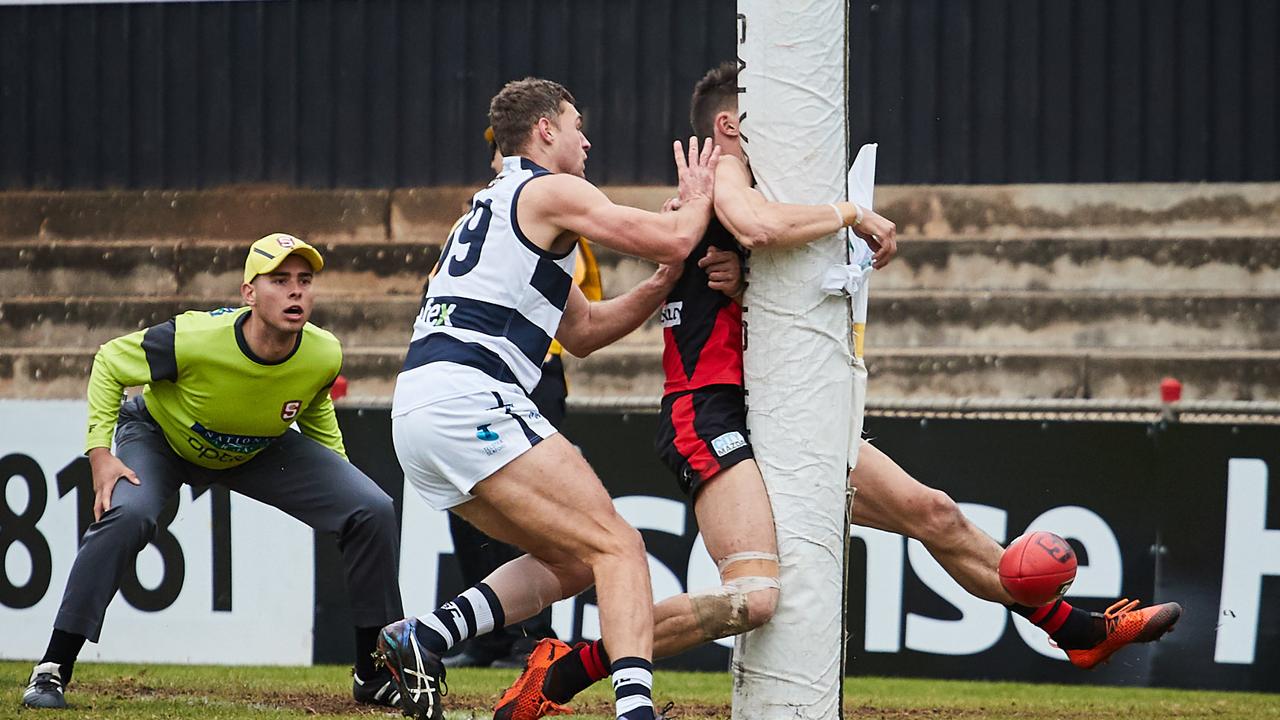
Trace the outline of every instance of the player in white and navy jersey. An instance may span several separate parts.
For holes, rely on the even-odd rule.
[[[470,211],[453,227],[420,313],[393,399],[393,438],[406,477],[432,506],[454,511],[483,532],[527,551],[434,612],[387,626],[380,636],[380,652],[400,685],[404,712],[419,717],[440,718],[439,683],[445,673],[438,657],[461,640],[528,618],[553,602],[596,585],[602,633],[609,643],[619,719],[652,719],[652,595],[641,535],[618,516],[605,489],[582,457],[537,411],[528,394],[539,380],[541,363],[553,338],[580,357],[634,330],[655,311],[679,275],[679,264],[703,235],[710,217],[718,150],[691,137],[688,153],[674,144],[680,191],[680,207],[661,214],[615,205],[583,177],[589,147],[572,94],[552,81],[528,78],[507,84],[491,103],[490,120],[505,163],[499,177],[473,197]],[[573,284],[574,250],[581,235],[615,250],[669,265],[624,296],[591,304]]]
[[[495,389],[508,394],[521,394],[532,389],[541,375],[541,362],[557,328],[571,288],[575,253],[558,255],[527,242],[515,216],[515,202],[528,181],[550,172],[523,157],[508,157],[496,179],[472,198],[470,210],[453,228],[443,250],[441,260],[414,326],[409,352],[395,391],[394,412],[398,416],[416,408],[475,392]],[[445,370],[432,364],[447,363],[476,372],[451,373],[456,378],[446,386],[431,381]],[[444,506],[458,504],[453,497]]]

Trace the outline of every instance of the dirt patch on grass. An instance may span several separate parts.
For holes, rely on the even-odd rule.
[[[867,705],[853,706],[846,704],[844,714],[846,718],[900,718],[905,719],[928,718],[950,718],[987,717],[992,714],[993,710],[982,708],[886,708]]]
[[[229,687],[211,688],[174,687],[157,683],[145,677],[127,676],[100,681],[76,682],[76,699],[91,707],[94,697],[128,701],[181,700],[196,705],[221,705],[252,709],[274,709],[294,711],[304,715],[342,715],[356,717],[399,717],[398,710],[356,704],[347,692],[320,689],[283,691]],[[961,720],[993,716],[1035,719],[1046,717],[1044,708],[1009,706],[984,707],[894,708],[865,704],[845,703],[844,718],[899,720]],[[448,720],[487,720],[492,717],[492,709],[498,694],[478,693],[450,693],[445,698]],[[728,720],[731,715],[731,704],[682,701],[665,710],[665,716],[673,720]],[[614,711],[613,702],[604,699],[594,698],[573,703],[575,714],[611,717]],[[1088,712],[1069,713],[1063,717],[1099,718],[1095,708]],[[663,711],[665,703],[659,700],[657,708]]]
[[[184,700],[197,704],[224,704],[247,708],[293,710],[309,715],[400,716],[397,710],[356,704],[347,693],[316,690],[277,691],[233,688],[197,688],[177,687],[158,684],[145,677],[126,676],[99,681],[77,682],[73,690],[82,702],[91,706],[93,697],[121,700]],[[449,720],[489,720],[498,694],[451,693],[444,698]],[[730,717],[729,703],[680,703],[672,708],[668,716],[674,720],[710,720]],[[593,699],[574,703],[573,707],[576,714],[611,716],[614,712],[613,702]]]
[[[126,676],[98,682],[76,682],[75,691],[109,697],[119,700],[171,699],[184,699],[199,703],[236,705],[248,708],[293,710],[312,715],[330,715],[379,716],[395,710],[358,704],[348,694],[328,692],[320,690],[282,691],[221,688],[215,690],[207,688],[185,688],[156,685],[144,679]]]

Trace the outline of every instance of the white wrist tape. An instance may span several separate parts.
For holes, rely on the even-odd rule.
[[[837,231],[845,227],[845,222],[844,217],[838,206],[834,203],[828,203],[836,215],[837,219]]]

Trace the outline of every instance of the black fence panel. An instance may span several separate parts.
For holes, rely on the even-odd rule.
[[[851,0],[853,69],[851,118],[853,142],[880,141],[878,178],[885,183],[990,183],[1187,181],[1266,181],[1279,179],[1277,100],[1280,96],[1280,64],[1277,60],[1280,12],[1275,3],[1250,0]]]
[[[1097,670],[1085,673],[1050,655],[1047,636],[1030,626],[1021,629],[1008,610],[965,594],[923,551],[900,537],[855,527],[851,547],[847,613],[850,635],[848,672],[855,674],[1280,691],[1280,580],[1280,488],[1272,477],[1280,466],[1280,426],[1184,425],[1105,422],[951,420],[871,417],[866,426],[876,445],[920,481],[949,493],[976,524],[1005,545],[1037,521],[1067,537],[1079,553],[1080,569],[1069,600],[1081,608],[1100,611],[1120,597],[1181,602],[1185,611],[1175,631],[1156,644],[1130,646]],[[584,452],[628,519],[642,531],[656,576],[690,590],[696,562],[703,560],[692,512],[652,450],[657,415],[577,411],[566,420],[564,432]],[[338,413],[355,462],[397,499],[400,473],[387,437],[388,411],[343,410]],[[321,553],[317,544],[317,636],[344,637],[343,643],[316,644],[316,662],[346,662],[347,643],[341,624],[343,596],[334,592],[342,570],[336,552]],[[728,667],[729,649],[709,644],[660,664],[667,668],[722,670]],[[438,556],[437,595],[441,602],[463,589],[452,555]],[[573,605],[572,622],[559,628],[574,639],[585,633],[595,599],[587,593]]]
[[[669,2],[570,0],[260,0],[243,2],[153,3],[0,7],[0,189],[201,188],[237,183],[313,187],[391,187],[473,183],[485,179],[489,155],[482,138],[489,100],[506,80],[533,74],[565,82],[580,101],[593,147],[589,168],[594,181],[613,184],[674,182],[668,142],[688,134],[687,96],[698,77],[711,65],[733,57],[733,4],[708,0]]]
[[[687,134],[688,91],[706,67],[734,56],[734,3],[728,0],[248,0],[240,2],[161,2],[0,6],[0,189],[202,188],[236,183],[308,187],[393,187],[475,183],[486,179],[487,153],[480,137],[490,96],[507,80],[533,73],[562,81],[578,96],[593,144],[588,173],[600,184],[665,184],[675,180],[665,150],[670,139]],[[1183,181],[1272,181],[1280,179],[1280,4],[1260,0],[850,0],[850,130],[853,142],[880,141],[879,178],[882,183],[996,183]]]
[[[847,604],[849,672],[857,674],[1226,689],[1280,692],[1280,452],[1280,426],[1085,420],[986,420],[871,416],[865,424],[874,444],[914,476],[952,496],[971,523],[1004,545],[1031,528],[1056,531],[1073,544],[1081,564],[1067,597],[1075,607],[1097,611],[1126,596],[1150,603],[1176,601],[1185,609],[1175,630],[1160,642],[1124,647],[1109,663],[1089,673],[1072,668],[1042,633],[1002,606],[967,594],[917,542],[855,525],[851,530]],[[293,608],[276,649],[255,656],[265,661],[349,663],[353,651],[351,597],[334,535],[315,532],[216,483],[175,494],[157,533],[156,555],[126,570],[121,602],[135,609],[108,623],[117,630],[102,644],[103,659],[131,662],[130,637],[173,662],[227,662],[241,657],[242,647],[222,643],[228,629],[255,625],[269,608]],[[0,436],[0,480],[26,489],[0,498],[0,509],[17,518],[8,539],[30,557],[30,569],[0,566],[0,617],[7,632],[0,655],[11,660],[35,656],[44,646],[66,579],[53,568],[67,568],[92,520],[93,481],[73,428],[84,426],[84,403],[7,401],[0,410],[12,431]],[[692,510],[653,451],[657,414],[575,411],[562,427],[601,477],[620,515],[641,532],[648,552],[652,586],[658,598],[715,588],[721,581],[699,535]],[[343,407],[337,411],[350,459],[391,497],[401,525],[400,582],[409,614],[427,612],[463,589],[446,516],[428,507],[406,482],[395,456],[390,410]],[[589,592],[552,608],[552,627],[566,641],[600,636],[597,600]],[[710,644],[660,663],[665,668],[725,670],[729,646]],[[185,626],[204,641],[177,647],[166,628]],[[864,481],[855,497],[855,510],[874,501],[876,488]],[[744,527],[752,536],[773,529]]]
[[[1179,598],[1189,610],[1175,634],[1170,635],[1152,678],[1156,684],[1176,684],[1179,677],[1194,676],[1202,686],[1280,691],[1280,618],[1273,617],[1280,604],[1280,432],[1274,427],[1173,426],[1154,436],[1160,487],[1167,489],[1152,502],[1163,519],[1158,544],[1161,551],[1157,568],[1160,595]]]

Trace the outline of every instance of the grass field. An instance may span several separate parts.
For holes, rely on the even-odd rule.
[[[350,682],[346,668],[327,666],[304,668],[267,668],[85,664],[78,666],[69,699],[73,707],[66,713],[20,709],[21,691],[31,667],[28,663],[0,662],[8,690],[0,700],[0,718],[86,718],[156,720],[163,718],[315,718],[399,717],[354,704],[350,698]],[[845,718],[980,718],[1034,720],[1057,718],[1140,720],[1161,718],[1280,719],[1280,695],[878,678],[854,678],[846,681]],[[657,705],[673,700],[677,720],[702,720],[729,717],[730,677],[727,673],[661,673],[658,677]],[[448,675],[447,719],[489,719],[493,701],[517,674],[514,670],[455,670]],[[607,684],[599,684],[574,704],[582,720],[612,719],[612,701]]]

